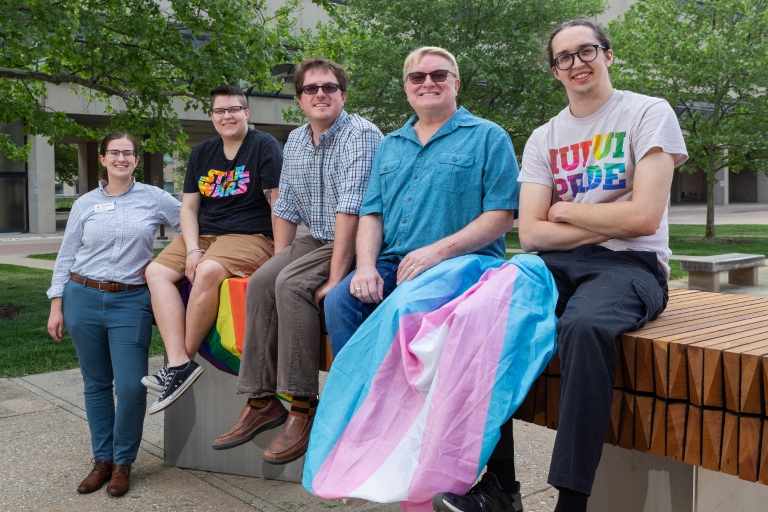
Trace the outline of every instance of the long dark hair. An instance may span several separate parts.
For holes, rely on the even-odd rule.
[[[101,142],[100,147],[100,155],[105,157],[110,142],[114,140],[127,139],[131,142],[136,153],[138,155],[139,144],[134,136],[127,132],[123,131],[117,131],[107,134]],[[102,180],[108,181],[108,173],[106,167],[105,167],[102,173]]]
[[[552,46],[552,42],[555,36],[562,31],[567,28],[578,26],[585,26],[591,28],[597,37],[601,46],[607,51],[611,49],[611,44],[610,40],[603,29],[596,23],[588,20],[580,19],[575,19],[566,22],[560,25],[550,34],[546,48],[547,57],[550,67],[555,66]]]

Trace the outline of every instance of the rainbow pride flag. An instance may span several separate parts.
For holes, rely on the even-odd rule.
[[[556,350],[554,315],[557,293],[552,276],[538,256],[520,254],[508,262],[485,256],[470,255],[445,261],[411,281],[403,283],[379,306],[336,357],[325,385],[311,435],[303,473],[303,485],[314,495],[330,499],[352,497],[378,502],[400,502],[403,510],[411,512],[431,510],[430,501],[437,492],[466,493],[479,476],[500,436],[499,428],[513,414]]]
[[[199,354],[216,368],[232,375],[238,376],[243,345],[245,325],[246,290],[249,277],[244,278],[232,278],[224,280],[220,288],[220,302],[217,318],[198,350]],[[192,286],[185,277],[180,284],[180,293],[185,306],[187,305]]]

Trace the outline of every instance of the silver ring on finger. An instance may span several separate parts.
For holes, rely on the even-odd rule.
[[[362,292],[362,289],[360,288],[355,288],[355,292],[359,294],[360,293]]]

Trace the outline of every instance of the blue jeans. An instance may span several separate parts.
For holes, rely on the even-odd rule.
[[[354,270],[327,294],[324,301],[324,306],[326,326],[330,339],[334,358],[349,340],[358,328],[376,308],[379,303],[364,303],[350,293],[350,283],[355,273]],[[398,263],[379,259],[376,264],[377,270],[384,281],[384,299],[396,288]]]
[[[148,287],[122,292],[104,292],[69,281],[65,286],[62,298],[64,321],[77,353],[84,384],[84,396],[94,458],[98,460],[112,460],[118,465],[134,463],[140,445],[146,408],[147,391],[140,381],[148,372],[148,354],[152,331],[152,310]],[[116,408],[113,396],[113,382],[117,403]]]

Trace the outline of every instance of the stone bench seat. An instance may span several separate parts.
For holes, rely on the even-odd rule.
[[[689,272],[689,289],[719,292],[719,272],[728,271],[728,280],[729,284],[745,286],[758,286],[758,267],[765,265],[765,256],[761,255],[737,253],[729,253],[720,255],[693,257],[684,257],[680,259],[681,269]]]

